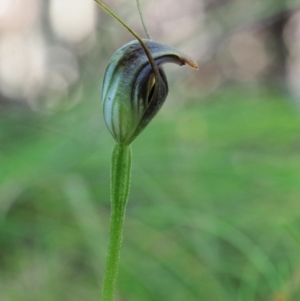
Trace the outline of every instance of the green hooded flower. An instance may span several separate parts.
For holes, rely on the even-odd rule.
[[[180,65],[186,64],[195,69],[199,69],[197,65],[190,57],[176,49],[167,45],[150,40],[145,39],[144,41],[151,54],[158,69],[158,73],[153,69],[142,45],[136,40],[129,42],[115,52],[109,62],[105,74],[102,93],[102,97],[104,116],[107,127],[117,143],[122,144],[130,144],[134,139],[147,125],[157,113],[162,106],[168,94],[168,84],[166,76],[161,66],[163,63],[174,63]]]

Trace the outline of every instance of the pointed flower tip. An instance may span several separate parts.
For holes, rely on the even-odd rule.
[[[193,69],[198,70],[199,70],[198,64],[195,62],[193,60],[191,65],[190,65]]]
[[[191,67],[192,68],[196,70],[199,70],[198,64],[193,60],[189,58],[190,59],[184,58],[183,59],[184,63]]]

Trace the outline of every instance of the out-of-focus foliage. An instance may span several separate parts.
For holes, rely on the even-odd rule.
[[[184,1],[165,0],[161,1],[141,1],[153,36],[160,41],[179,48],[196,58],[201,68],[198,73],[183,69],[165,68],[170,80],[170,93],[165,106],[152,123],[134,143],[132,185],[128,206],[116,300],[145,301],[163,300],[264,301],[294,301],[300,299],[300,218],[300,157],[299,72],[300,63],[298,36],[300,19],[296,1]],[[109,217],[109,164],[113,142],[104,125],[100,100],[101,83],[107,60],[116,49],[132,38],[128,33],[95,6],[86,5],[86,0],[24,1],[28,5],[18,9],[23,13],[4,18],[12,0],[0,0],[0,7],[0,301],[55,301],[98,300],[107,244]],[[134,1],[114,0],[109,3],[129,24],[140,29]],[[78,17],[78,11],[90,16],[86,23],[84,15]]]
[[[126,221],[120,273],[118,283],[118,300],[244,300],[296,300],[300,297],[299,286],[299,229],[300,167],[299,144],[300,116],[287,98],[262,90],[254,92],[247,88],[233,88],[202,104],[197,97],[189,100],[194,103],[179,109],[165,110],[134,144],[134,157],[132,187]],[[99,116],[101,110],[94,92],[98,90],[92,84],[84,94],[87,100],[70,111],[46,118],[10,111],[1,112],[1,147],[0,228],[1,260],[0,287],[2,300],[98,300],[108,232],[109,202],[109,160],[112,142]]]

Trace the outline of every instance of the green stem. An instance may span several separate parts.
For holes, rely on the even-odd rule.
[[[115,284],[117,276],[122,240],[123,226],[130,185],[131,167],[131,145],[122,145],[116,144],[112,152],[111,165],[111,208],[110,229],[110,233],[107,258],[102,287],[102,294],[101,301],[113,301]]]
[[[147,36],[149,39],[153,39],[152,38],[148,29],[145,22],[142,11],[141,7],[140,2],[139,0],[136,0],[138,8],[138,10],[140,15],[141,21]]]

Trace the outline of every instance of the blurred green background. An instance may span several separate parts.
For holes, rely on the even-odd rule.
[[[125,225],[124,238],[116,296],[118,301],[206,300],[235,301],[300,301],[300,203],[300,140],[299,89],[300,77],[298,73],[300,14],[294,1],[187,1],[183,8],[181,1],[157,1],[141,1],[150,30],[163,42],[174,45],[195,57],[200,67],[199,73],[187,68],[165,67],[170,79],[170,93],[164,108],[133,144],[132,184]],[[109,181],[110,159],[113,141],[104,124],[100,99],[101,84],[108,59],[119,46],[133,38],[95,5],[84,7],[85,1],[27,1],[28,15],[21,4],[10,7],[9,1],[3,0],[0,5],[0,167],[0,301],[56,301],[99,300],[107,244],[110,207],[109,200]],[[142,31],[134,1],[115,1],[108,4],[133,27]],[[79,29],[84,27],[84,20],[95,20],[80,37]],[[62,21],[54,14],[62,11]],[[72,8],[82,15],[72,14]],[[19,18],[16,10],[20,5]],[[84,12],[92,14],[85,18]]]

